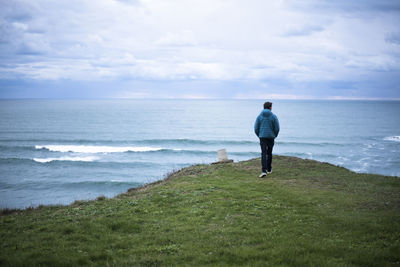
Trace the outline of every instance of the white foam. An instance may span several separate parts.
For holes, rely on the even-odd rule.
[[[89,156],[87,157],[68,157],[50,158],[33,158],[34,161],[42,163],[46,163],[54,161],[77,161],[90,162],[94,161],[98,159],[98,157]]]
[[[139,152],[158,151],[162,149],[163,148],[153,147],[130,147],[108,146],[95,146],[75,145],[47,145],[43,146],[35,146],[36,149],[46,149],[51,151],[60,152],[65,152],[88,153],[119,153],[131,151],[132,152]]]
[[[385,137],[384,140],[398,142],[400,142],[400,136],[388,136],[390,137]]]

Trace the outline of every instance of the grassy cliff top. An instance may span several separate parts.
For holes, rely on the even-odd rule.
[[[101,197],[94,201],[78,201],[68,206],[47,206],[0,215],[0,265],[130,265],[230,265],[283,265],[348,266],[355,265],[370,266],[400,265],[400,178],[355,173],[343,168],[324,163],[290,157],[275,156],[272,174],[260,179],[260,160],[256,159],[237,163],[192,166],[171,174],[165,180],[130,191],[111,199]]]

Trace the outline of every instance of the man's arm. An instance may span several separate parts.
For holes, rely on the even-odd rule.
[[[258,116],[255,122],[254,127],[254,131],[258,138],[259,135],[259,133],[260,123],[259,116]]]
[[[274,116],[274,120],[275,136],[277,137],[279,133],[280,129],[279,121],[277,117],[278,116]]]

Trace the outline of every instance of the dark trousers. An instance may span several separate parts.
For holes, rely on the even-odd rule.
[[[272,152],[274,144],[274,139],[272,138],[260,138],[261,154],[262,172],[270,172],[272,169]]]

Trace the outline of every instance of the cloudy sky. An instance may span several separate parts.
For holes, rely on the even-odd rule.
[[[310,0],[306,1],[284,0],[115,0],[0,0],[0,98],[219,98],[322,99],[400,99],[400,1],[374,0]]]

